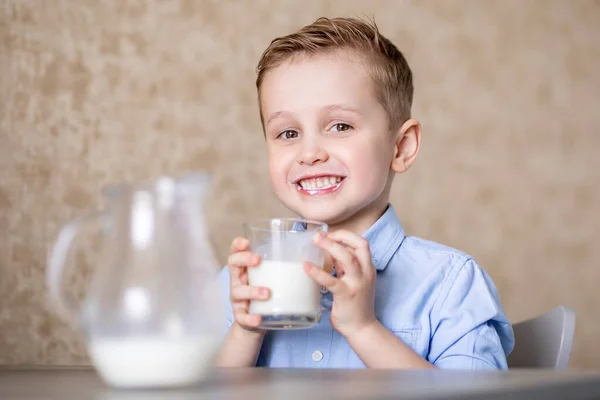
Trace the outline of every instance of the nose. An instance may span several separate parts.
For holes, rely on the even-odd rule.
[[[318,163],[327,161],[328,157],[329,157],[327,152],[318,138],[312,137],[305,139],[302,147],[299,153],[297,161],[301,164],[308,165],[313,165]]]

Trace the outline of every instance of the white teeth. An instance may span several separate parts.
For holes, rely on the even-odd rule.
[[[299,185],[304,189],[318,189],[329,188],[335,186],[340,183],[342,179],[341,177],[330,176],[328,177],[324,177],[305,179],[298,182]]]

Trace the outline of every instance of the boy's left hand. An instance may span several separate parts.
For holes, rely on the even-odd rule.
[[[319,233],[314,237],[315,244],[328,253],[334,261],[337,278],[331,275],[322,269],[309,262],[305,263],[305,270],[318,284],[325,287],[333,294],[334,298],[331,313],[331,326],[347,338],[364,327],[377,322],[374,310],[374,300],[376,276],[376,270],[372,263],[368,240],[350,231],[340,230],[332,233]]]

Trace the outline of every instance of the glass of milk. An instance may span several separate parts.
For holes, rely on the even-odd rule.
[[[319,323],[321,317],[320,288],[305,272],[304,263],[309,261],[322,269],[324,261],[324,252],[312,242],[316,232],[327,232],[327,225],[321,222],[290,218],[261,219],[243,225],[245,234],[250,242],[250,250],[262,258],[259,266],[248,268],[249,286],[266,287],[272,292],[270,298],[264,301],[254,300],[250,302],[249,313],[261,315],[262,319],[260,328],[272,330],[281,329],[299,329],[308,328]]]
[[[90,358],[100,375],[112,387],[134,388],[183,386],[201,381],[212,368],[223,334],[224,299],[217,282],[218,267],[215,261],[205,225],[204,197],[209,181],[208,176],[200,173],[178,178],[165,177],[156,180],[111,186],[104,191],[107,205],[103,210],[69,222],[62,227],[49,257],[46,278],[50,297],[56,310],[73,321],[84,333]],[[77,260],[73,253],[81,253],[81,242],[91,242],[92,237],[99,238],[100,251],[93,261],[94,275],[86,297],[82,302],[75,301],[64,287],[63,269]]]

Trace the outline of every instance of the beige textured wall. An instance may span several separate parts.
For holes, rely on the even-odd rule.
[[[1,0],[0,5],[0,363],[66,364],[87,362],[79,334],[49,311],[42,288],[46,253],[62,222],[103,205],[97,192],[107,183],[203,169],[213,172],[216,190],[210,195],[210,225],[220,260],[224,260],[230,239],[239,232],[242,221],[250,217],[281,214],[285,212],[269,192],[265,156],[255,100],[254,67],[264,47],[274,38],[324,15],[373,15],[384,33],[404,51],[416,74],[415,116],[424,122],[423,149],[415,168],[396,182],[392,200],[409,232],[452,245],[473,254],[496,281],[509,316],[517,321],[563,303],[574,308],[579,316],[572,367],[600,369],[600,323],[598,285],[600,281],[600,9],[599,1],[372,1],[368,7],[360,1],[190,1]],[[80,292],[89,275],[84,268],[73,275],[73,290]]]

